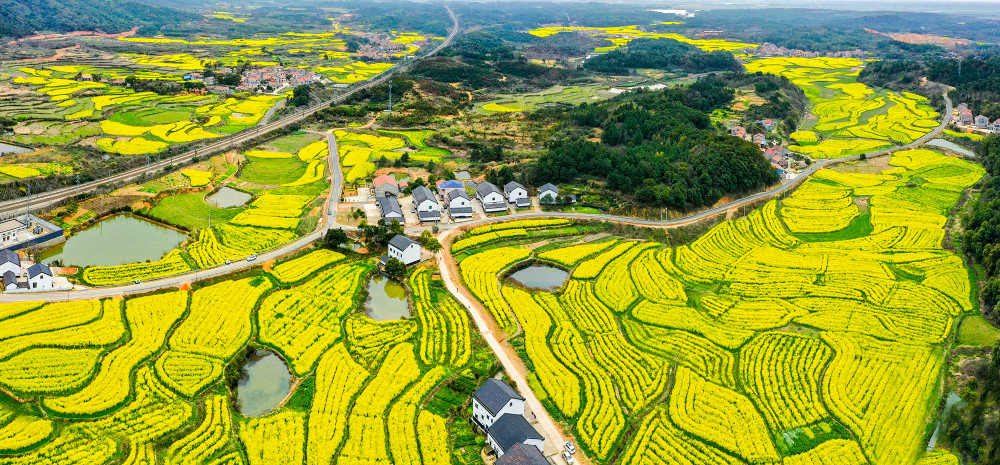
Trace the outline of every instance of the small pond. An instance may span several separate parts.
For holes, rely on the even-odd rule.
[[[28,153],[33,151],[33,149],[17,146],[5,143],[0,143],[0,155],[15,154],[19,154]]]
[[[64,265],[89,266],[113,266],[150,260],[155,261],[159,259],[167,252],[175,248],[187,238],[186,234],[154,223],[142,218],[128,214],[121,214],[102,220],[70,237],[64,242],[48,249],[41,254],[42,263],[50,263],[54,260],[60,260]]]
[[[960,407],[966,404],[964,400],[954,392],[952,392],[947,396],[944,409],[942,413],[942,418],[947,417],[951,410],[957,406]],[[937,442],[942,424],[942,420],[939,420],[929,441],[926,451],[929,452],[933,451],[936,447]]]
[[[229,187],[222,187],[220,190],[204,198],[207,204],[221,208],[239,207],[244,205],[253,197],[249,194]]]
[[[268,413],[281,403],[289,393],[291,382],[291,375],[288,368],[280,357],[270,351],[255,351],[249,356],[245,368],[246,376],[238,383],[237,392],[240,413],[247,417],[257,417]]]
[[[947,149],[970,157],[974,157],[975,153],[968,149],[958,145],[952,142],[942,139],[932,139],[925,144]]]
[[[507,277],[517,283],[529,288],[550,291],[556,290],[563,286],[569,275],[567,271],[554,267],[546,265],[533,265],[516,271]]]
[[[365,310],[367,315],[376,321],[398,320],[404,317],[409,317],[409,310],[405,286],[380,274],[375,274],[370,280],[367,287],[369,297],[365,304]]]

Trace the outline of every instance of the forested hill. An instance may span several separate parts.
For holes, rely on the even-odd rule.
[[[37,31],[69,32],[74,31],[98,31],[106,33],[119,33],[136,27],[145,28],[156,28],[169,24],[200,19],[199,15],[163,7],[149,5],[129,0],[0,0],[0,37],[23,37],[32,35]]]
[[[712,205],[723,196],[750,192],[772,184],[780,180],[776,172],[754,144],[729,135],[713,125],[709,116],[710,111],[727,106],[734,98],[734,91],[717,78],[708,77],[687,86],[655,91],[630,92],[605,102],[581,105],[565,114],[563,123],[583,128],[598,128],[600,142],[584,138],[555,141],[535,164],[529,176],[532,184],[577,182],[588,179],[604,180],[608,189],[633,196],[640,204],[684,211]]]

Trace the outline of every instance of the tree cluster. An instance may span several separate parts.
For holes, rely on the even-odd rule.
[[[668,71],[682,71],[690,73],[701,73],[717,71],[735,71],[741,68],[731,53],[721,51],[705,52],[693,46],[671,39],[638,39],[629,43],[626,47],[591,58],[584,63],[584,68],[591,71],[609,74],[621,75],[628,74],[637,68],[652,69],[660,69]]]
[[[59,32],[82,31],[102,31],[108,33],[117,33],[129,30],[137,26],[147,29],[157,29],[165,25],[200,19],[200,15],[129,0],[0,0],[0,37],[22,37],[31,35],[37,31],[55,31]]]
[[[1000,137],[993,136],[985,140],[977,152],[987,172],[988,176],[984,182],[980,199],[973,204],[971,209],[963,218],[964,233],[962,247],[965,253],[981,265],[983,273],[980,297],[985,305],[984,312],[995,321],[1000,321],[1000,317],[995,312],[995,308],[1000,298]]]
[[[685,210],[712,205],[724,195],[744,193],[778,182],[778,175],[754,144],[728,135],[713,126],[707,112],[726,105],[733,99],[733,89],[725,87],[719,79],[709,77],[686,87],[655,91],[631,92],[605,102],[581,105],[566,115],[572,124],[601,129],[601,142],[580,138],[554,141],[537,161],[529,174],[531,183],[538,185],[548,182],[567,183],[587,179],[605,180],[607,188],[625,194],[634,193],[635,200],[646,205]]]

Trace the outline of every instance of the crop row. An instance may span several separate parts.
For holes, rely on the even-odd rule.
[[[400,343],[410,339],[418,330],[416,322],[412,320],[397,320],[375,321],[368,317],[360,314],[355,314],[347,318],[345,325],[346,340],[351,353],[357,356],[364,365],[370,366],[377,361],[381,360],[391,349]]]
[[[316,393],[309,414],[307,455],[312,463],[330,463],[336,455],[345,437],[349,412],[355,396],[359,393],[370,375],[368,371],[354,361],[342,343],[334,346],[322,356],[316,370]]]
[[[616,241],[603,241],[597,242],[587,243],[554,249],[542,253],[537,256],[541,259],[554,262],[567,267],[575,266],[580,261],[599,253],[616,244]]]
[[[270,465],[274,464],[289,465],[303,465],[305,461],[305,449],[301,446],[305,441],[306,436],[305,427],[305,418],[303,412],[288,410],[265,417],[247,419],[241,424],[239,436],[246,449],[248,465]]]
[[[408,386],[420,378],[420,370],[414,355],[412,343],[401,343],[391,350],[375,376],[358,397],[348,419],[348,435],[345,445],[337,457],[338,464],[347,465],[357,465],[375,463],[392,463],[387,447],[387,412],[391,403],[395,400],[406,390]]]
[[[184,260],[180,249],[176,249],[167,253],[158,261],[146,263],[141,262],[116,266],[98,267],[88,267],[84,269],[82,279],[89,284],[98,286],[119,284],[131,282],[135,280],[145,280],[184,273],[192,270],[191,266]]]
[[[292,283],[297,282],[310,275],[316,271],[329,265],[341,261],[346,257],[343,254],[326,249],[318,249],[307,254],[292,260],[277,265],[272,268],[271,274],[280,281],[284,283]]]
[[[477,247],[495,241],[502,239],[507,239],[519,237],[525,237],[529,234],[523,229],[504,229],[495,232],[491,232],[475,235],[456,241],[452,246],[452,251],[457,253],[467,249]]]
[[[31,326],[24,325],[25,319],[19,325],[14,323],[15,319],[4,321],[2,326],[16,331],[12,333],[8,333],[0,345],[0,361],[30,348],[41,346],[58,347],[101,347],[110,345],[120,340],[126,334],[120,306],[122,300],[110,299],[103,302],[78,301],[51,303],[41,308],[54,310],[59,314],[66,314],[64,321],[70,321],[69,316],[75,313],[88,314],[96,309],[98,317],[81,322],[77,321],[69,325],[49,326],[49,330],[39,330]]]
[[[232,422],[228,397],[220,395],[213,395],[205,399],[204,404],[205,415],[203,421],[193,430],[188,434],[170,445],[166,452],[166,460],[167,464],[186,465],[193,465],[207,463],[210,458],[223,451],[229,443],[232,432]]]
[[[279,290],[267,296],[257,310],[257,320],[259,328],[259,340],[278,349],[289,362],[293,371],[300,377],[310,372],[325,350],[341,338],[341,321],[354,305],[355,296],[360,292],[364,278],[374,266],[368,261],[358,261],[331,267],[300,285],[288,290]]]
[[[422,362],[426,364],[449,364],[455,366],[463,366],[469,359],[471,351],[471,327],[464,308],[457,303],[449,294],[441,293],[433,294],[429,287],[430,273],[427,269],[420,269],[411,274],[408,285],[412,293],[413,310],[420,323],[421,331],[419,345],[419,351]]]
[[[422,457],[418,441],[417,419],[420,406],[432,389],[442,382],[446,375],[444,368],[439,365],[427,372],[402,395],[392,406],[387,415],[388,436],[392,458],[392,462],[396,465],[420,465],[425,462]]]
[[[556,219],[523,220],[519,220],[497,223],[478,227],[469,231],[468,234],[474,236],[494,232],[512,229],[524,229],[526,230],[568,225],[570,221],[566,219],[555,218]]]
[[[109,352],[102,360],[97,376],[83,389],[67,396],[46,398],[42,403],[49,410],[65,415],[92,415],[107,411],[124,402],[131,394],[131,384],[132,374],[138,364],[158,351],[163,345],[168,332],[184,312],[188,297],[182,290],[170,293],[160,294],[128,300],[125,307],[125,316],[132,339],[123,345]]]
[[[530,251],[519,248],[496,248],[472,256],[462,261],[460,265],[461,274],[466,285],[484,306],[489,310],[499,327],[509,334],[513,334],[516,327],[515,322],[511,319],[509,307],[500,294],[499,289],[498,275],[501,271],[526,258],[530,255]]]

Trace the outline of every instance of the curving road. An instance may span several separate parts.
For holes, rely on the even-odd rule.
[[[257,260],[250,262],[242,260],[229,264],[136,284],[44,293],[0,294],[0,302],[33,301],[49,301],[95,299],[123,295],[139,294],[230,274],[297,251],[323,236],[327,230],[338,227],[353,231],[351,226],[336,223],[336,213],[343,181],[340,169],[336,138],[331,134],[327,134],[330,145],[331,193],[321,222],[315,231],[295,241],[272,250],[258,254]],[[682,218],[666,221],[660,221],[602,214],[554,212],[537,212],[515,213],[499,218],[493,217],[459,223],[437,225],[443,234],[455,229],[499,221],[539,217],[599,220],[659,228],[674,228],[690,224],[760,200],[776,196],[795,187],[817,171],[832,164],[859,159],[859,155],[820,160],[805,170],[795,179],[768,191],[751,195],[730,203]],[[946,127],[952,111],[952,101],[945,93],[946,109],[940,126],[917,140],[907,145],[866,153],[869,158],[919,146],[937,135]],[[426,226],[414,226],[406,228],[407,233],[419,233],[432,227]],[[449,9],[455,24],[450,39],[458,28],[458,20]]]
[[[51,209],[67,199],[80,193],[91,192],[102,186],[118,184],[125,185],[136,181],[148,174],[161,173],[165,168],[187,164],[195,157],[203,157],[227,151],[236,148],[253,139],[281,129],[304,120],[318,111],[343,101],[360,91],[381,84],[394,75],[413,66],[420,59],[408,59],[371,79],[354,85],[345,91],[328,100],[306,107],[302,107],[271,123],[266,123],[268,116],[262,119],[260,124],[231,135],[199,142],[195,147],[187,152],[163,159],[150,164],[77,186],[66,187],[27,197],[0,202],[0,215],[8,215],[22,212],[29,208],[33,211],[42,211]],[[445,7],[454,23],[452,29],[444,41],[421,58],[432,56],[451,43],[459,31],[458,19],[449,7]]]

